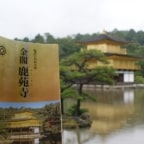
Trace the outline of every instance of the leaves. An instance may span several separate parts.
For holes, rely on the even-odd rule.
[[[61,93],[62,98],[71,98],[78,97],[78,92],[75,90],[77,89],[75,89],[71,87],[69,88],[64,91],[62,92],[64,93]]]
[[[96,65],[98,61],[102,63],[107,64],[108,63],[106,58],[104,54],[101,52],[97,50],[84,50],[81,52],[77,52],[66,58],[62,59],[60,63],[61,65],[60,69],[61,85],[62,98],[71,97],[72,95],[77,99],[77,103],[76,110],[75,114],[79,115],[80,113],[80,103],[85,97],[89,98],[93,100],[96,100],[92,96],[83,92],[83,88],[84,84],[95,83],[103,83],[101,84],[107,83],[112,84],[113,82],[112,77],[114,76],[115,72],[111,67],[103,66],[98,66]],[[71,86],[73,85],[75,84],[77,85],[77,89],[74,90],[76,91],[72,91]],[[92,64],[90,63],[94,61],[95,65],[92,67],[89,66]]]
[[[35,38],[31,40],[27,37],[23,38],[22,40],[17,38],[14,39],[16,40],[28,42],[45,43],[57,43],[59,46],[59,50],[60,58],[63,58],[71,55],[72,54],[81,50],[81,45],[77,42],[79,41],[88,40],[86,39],[92,38],[98,35],[99,35],[99,33],[87,34],[78,34],[80,33],[73,35],[69,36],[60,38],[57,38],[52,35],[48,32],[47,32],[42,35],[38,34],[34,37]],[[140,30],[141,31],[136,31],[132,29],[128,30],[122,30],[114,29],[113,31],[107,32],[109,34],[115,37],[117,37],[121,39],[126,40],[130,42],[127,46],[126,44],[125,47],[128,51],[128,55],[129,54],[140,56],[143,56],[144,54],[143,46],[144,44],[144,31]],[[88,56],[89,58],[89,55]]]

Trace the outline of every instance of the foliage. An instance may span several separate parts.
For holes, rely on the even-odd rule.
[[[63,63],[60,63],[60,64],[60,82],[61,88],[61,92],[62,94],[64,90],[71,87],[73,82],[72,81],[72,71],[67,67],[61,64]]]
[[[7,138],[8,134],[9,134],[6,129],[6,122],[2,121],[0,121],[0,135],[6,138]]]
[[[37,43],[44,43],[44,37],[42,35],[38,34],[37,34],[33,40],[32,41],[32,42]]]
[[[63,58],[68,56],[76,52],[80,51],[80,45],[77,43],[76,42],[73,38],[69,37],[65,38],[63,38],[59,39],[61,38],[57,39],[56,43],[57,42],[59,45],[60,49],[59,53],[60,51],[60,58]]]
[[[61,93],[61,97],[65,99],[65,98],[69,98],[78,97],[78,93],[74,87],[70,87],[66,89]],[[62,85],[61,84],[61,86],[62,86]]]
[[[68,115],[73,115],[71,116],[75,115],[75,113],[77,106],[76,104],[72,105],[68,110]],[[82,108],[80,108],[80,113],[79,111],[80,115],[83,113],[88,112],[88,109]]]
[[[46,33],[44,34],[45,38],[45,42],[50,44],[55,43],[56,43],[56,39],[49,33]]]
[[[138,62],[139,67],[140,65],[141,70],[137,72],[137,74],[138,72],[140,76],[144,77],[144,60],[142,60]]]
[[[135,83],[138,84],[144,84],[144,77],[140,76],[136,76],[135,79]]]
[[[64,113],[64,107],[63,100],[67,98],[78,97],[78,93],[75,88],[72,87],[73,83],[74,83],[72,78],[73,76],[72,71],[67,67],[62,64],[62,62],[60,62],[60,78],[61,94],[61,111],[63,115]]]
[[[65,88],[69,88],[69,86],[71,86],[75,84],[77,85],[77,90],[78,94],[76,97],[77,99],[77,103],[75,113],[76,116],[80,115],[80,106],[81,100],[83,100],[86,96],[90,96],[84,93],[83,92],[83,88],[84,84],[95,83],[97,82],[102,83],[112,83],[112,77],[114,76],[115,72],[111,67],[102,66],[100,67],[95,66],[92,68],[91,69],[90,64],[91,60],[94,60],[95,62],[99,61],[105,64],[108,64],[108,62],[104,54],[101,52],[97,50],[83,50],[83,51],[75,53],[72,55],[68,57],[61,60],[61,66],[62,66],[60,70],[62,72],[60,72],[62,83],[61,87],[62,86],[61,90],[63,90],[65,85]],[[62,99],[63,101],[63,97],[62,95]]]
[[[112,79],[111,79],[115,72],[113,68],[105,66],[96,66],[93,68],[89,68],[90,65],[89,64],[91,60],[91,59],[95,59],[97,61],[101,61],[103,63],[108,64],[108,60],[107,62],[106,58],[103,53],[97,50],[84,50],[84,51],[77,53],[74,54],[69,57],[62,60],[63,65],[65,65],[65,67],[69,68],[69,69],[71,72],[70,79],[72,83],[83,84],[87,84],[91,82],[91,83],[93,82],[112,83]],[[67,71],[68,73],[66,74],[69,74],[69,71]],[[72,70],[74,71],[71,71]]]
[[[96,36],[100,34],[99,33],[87,34],[82,34],[78,33],[70,36],[59,38],[57,38],[52,35],[48,32],[47,32],[43,34],[45,35],[38,34],[31,40],[27,37],[26,37],[23,39],[15,38],[15,40],[23,41],[28,42],[45,43],[55,43],[59,44],[59,50],[60,58],[63,58],[72,54],[76,52],[79,52],[81,48],[81,46],[78,42],[83,40],[87,40],[88,39]],[[134,29],[126,30],[122,30],[114,29],[114,30],[107,32],[109,34],[115,37],[117,37],[121,39],[125,40],[129,42],[128,45],[125,45],[126,50],[127,48],[128,54],[130,54],[139,56],[143,56],[144,54],[144,31],[135,31]]]

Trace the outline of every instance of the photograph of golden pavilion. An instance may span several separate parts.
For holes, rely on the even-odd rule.
[[[116,68],[117,75],[115,78],[117,82],[122,83],[133,83],[134,81],[134,71],[139,70],[139,66],[135,63],[141,59],[137,57],[127,54],[126,48],[124,48],[124,45],[128,44],[128,42],[124,40],[122,40],[118,38],[111,36],[105,33],[98,35],[95,37],[82,41],[78,42],[81,44],[85,46],[87,50],[99,50],[104,53],[107,58],[109,63],[108,66],[112,66],[115,70]],[[102,65],[102,63],[98,62],[91,62],[90,66],[91,65]]]
[[[13,117],[9,120],[7,124],[7,128],[9,131],[10,136],[9,139],[13,141],[14,144],[39,144],[40,132],[40,128],[42,124],[41,121],[36,118],[32,112],[28,111],[23,111],[21,112],[15,113]]]
[[[19,107],[19,103],[17,107],[13,107],[13,104],[5,103],[5,104],[9,105],[8,107],[4,108],[5,107],[0,107],[0,144],[5,144],[3,143],[12,144],[60,144],[62,143],[61,132],[61,119],[60,104],[59,102],[47,104],[43,103],[32,103],[38,105],[40,105],[40,107],[33,107],[32,105],[27,107]]]

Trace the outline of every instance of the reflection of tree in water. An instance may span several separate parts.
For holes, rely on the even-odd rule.
[[[111,104],[119,104],[123,103],[123,91],[118,89],[109,90],[101,89],[103,90],[99,89],[98,90],[96,89],[90,89],[92,90],[87,90],[85,91],[91,94],[91,95],[96,97],[96,101],[100,103]]]
[[[118,137],[122,137],[121,136],[126,129],[126,132],[131,133],[131,129],[133,129],[137,130],[137,126],[143,129],[144,123],[144,91],[143,89],[129,89],[117,90],[118,89],[110,91],[111,90],[104,90],[103,92],[97,92],[95,89],[92,93],[96,96],[96,102],[88,101],[82,103],[82,108],[88,108],[93,120],[91,128],[87,130],[83,129],[81,130],[80,128],[79,132],[75,131],[75,134],[67,132],[65,133],[72,137],[76,135],[77,139],[75,143],[81,144],[85,143],[98,143],[102,144],[104,143],[108,143],[108,141],[107,137],[109,137],[109,140],[112,140],[113,136],[112,136],[117,130]],[[127,103],[125,103],[124,99],[124,95],[125,91],[131,91],[131,90],[135,93],[133,93],[133,102]],[[103,127],[103,130],[111,130],[106,133],[102,133],[102,129]],[[65,141],[69,141],[68,140],[72,143],[72,141],[69,136],[69,139],[66,138]],[[101,131],[101,133],[99,132],[98,134],[98,126]],[[110,138],[109,134],[112,134]]]
[[[134,117],[133,122],[133,123],[140,124],[144,124],[144,90],[140,89],[136,89],[135,92],[135,103],[137,110],[136,116]]]

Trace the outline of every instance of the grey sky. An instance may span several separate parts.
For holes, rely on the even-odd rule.
[[[56,37],[61,37],[65,36],[79,33],[83,34],[87,33],[92,34],[90,33],[100,32],[104,30],[110,31],[116,28],[119,30],[128,30],[132,28],[136,30],[136,31],[140,30],[144,30],[144,0],[0,0],[0,6],[1,4],[0,13],[0,36],[1,36],[13,39],[14,37],[21,38],[28,37],[33,38],[37,33],[43,34],[46,32],[52,33],[51,34]]]

